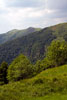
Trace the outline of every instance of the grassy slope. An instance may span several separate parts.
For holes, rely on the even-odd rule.
[[[48,100],[66,100],[67,98],[67,65],[65,65],[63,66],[50,69],[47,70],[40,73],[40,74],[33,78],[20,81],[20,82],[11,83],[3,86],[0,86],[0,100],[45,100],[43,99]]]

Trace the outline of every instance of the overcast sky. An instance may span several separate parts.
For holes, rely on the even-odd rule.
[[[67,22],[67,0],[0,0],[0,33],[3,33],[13,29],[22,29],[30,27],[43,27],[43,28],[48,26],[53,25],[58,23]]]

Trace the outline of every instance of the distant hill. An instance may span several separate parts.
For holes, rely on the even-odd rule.
[[[1,45],[0,46],[0,63],[3,61],[5,61],[9,63],[11,63],[12,60],[21,53],[22,53],[28,57],[32,62],[34,62],[39,59],[42,59],[45,55],[46,47],[53,41],[51,40],[58,39],[62,39],[60,40],[65,39],[67,42],[67,23],[62,23],[64,24],[60,24],[53,26],[45,28],[37,32],[31,33],[25,36],[23,36],[19,38],[15,39],[11,41],[9,41]]]
[[[37,31],[41,30],[39,29],[41,28],[36,28],[30,27],[28,28],[23,30],[19,30],[15,29],[3,34],[0,34],[0,44],[4,43],[8,41],[10,41],[19,37],[27,35],[30,33]]]

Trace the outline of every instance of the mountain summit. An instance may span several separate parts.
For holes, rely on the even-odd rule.
[[[4,61],[9,62],[7,63],[12,63],[10,62],[20,54],[22,53],[26,56],[30,58],[29,59],[33,62],[34,62],[39,59],[43,59],[45,55],[46,49],[47,46],[50,45],[51,42],[55,39],[61,39],[59,40],[65,39],[63,40],[67,41],[67,23],[62,23],[64,24],[60,24],[53,26],[45,28],[39,31],[37,31],[33,33],[27,34],[32,31],[30,30],[31,31],[28,30],[32,28],[29,28],[26,30],[23,31],[27,33],[24,33],[24,36],[20,34],[22,34],[22,31],[19,31],[19,32],[14,34],[13,37],[13,38],[9,38],[11,40],[13,41],[11,41],[9,41],[1,45],[0,46],[0,63]],[[16,40],[16,35],[17,33],[17,37],[18,37],[19,33],[21,37],[17,38]],[[14,38],[14,37],[15,35],[15,39]],[[14,39],[14,40],[12,40],[13,39]]]
[[[22,36],[25,36],[33,32],[35,32],[40,30],[42,29],[38,28],[29,27],[29,28],[21,30],[15,29],[12,30],[7,32],[8,33],[0,34],[0,44],[2,44],[8,41],[9,41],[13,40]]]

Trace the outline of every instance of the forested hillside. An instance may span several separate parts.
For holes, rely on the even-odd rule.
[[[12,60],[17,56],[22,53],[28,57],[32,62],[34,62],[38,59],[40,59],[44,58],[46,49],[47,49],[47,47],[51,42],[52,40],[57,39],[63,40],[64,38],[67,42],[67,23],[62,23],[64,24],[61,24],[50,27],[45,28],[37,32],[32,33],[26,36],[19,38],[16,39],[9,42],[4,43],[6,44],[0,45],[0,63],[3,61],[5,61],[9,63],[11,63]]]
[[[67,0],[19,0],[0,0],[0,100],[67,100]]]
[[[10,65],[9,66],[6,62],[2,62],[2,64],[0,66],[0,100],[67,100],[67,42],[63,40],[53,40],[47,50],[46,55],[44,59],[40,61],[40,60],[38,61],[34,64],[32,64],[28,58],[22,54],[21,54],[12,61]]]
[[[2,44],[8,41],[10,41],[19,37],[29,35],[27,34],[37,31],[41,30],[39,29],[41,28],[37,28],[29,27],[29,28],[21,30],[19,30],[15,29],[3,34],[0,34],[0,44]]]

